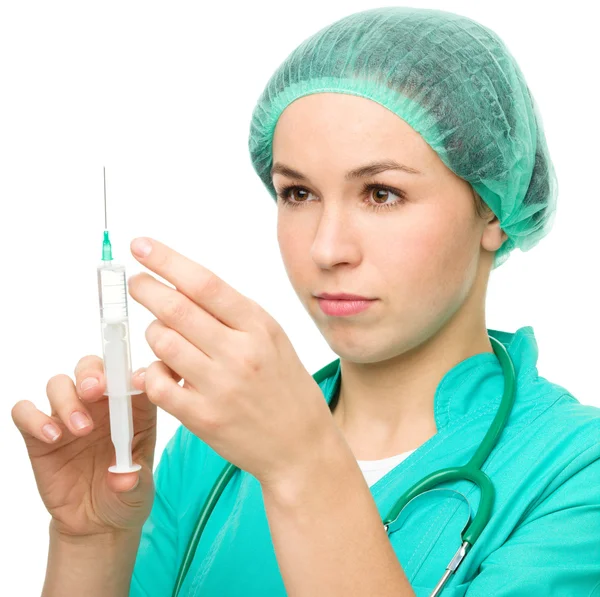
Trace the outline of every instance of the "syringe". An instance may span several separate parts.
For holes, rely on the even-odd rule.
[[[102,260],[97,269],[101,326],[106,384],[106,395],[109,401],[111,439],[116,453],[116,464],[107,469],[114,473],[127,473],[141,470],[141,465],[132,463],[133,422],[132,418],[131,395],[142,394],[141,390],[133,388],[132,379],[127,300],[127,289],[125,267],[112,261],[112,249],[107,228],[106,209],[106,184],[104,171],[105,228],[104,233]]]

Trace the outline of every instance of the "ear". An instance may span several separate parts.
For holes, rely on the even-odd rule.
[[[493,252],[497,251],[502,245],[504,241],[508,238],[506,233],[501,229],[499,220],[493,213],[491,218],[487,223],[483,231],[481,242],[482,247],[488,251]]]

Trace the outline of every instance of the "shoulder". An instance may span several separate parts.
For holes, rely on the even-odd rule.
[[[520,384],[508,424],[500,435],[497,445],[484,465],[483,470],[493,478],[497,489],[498,510],[517,523],[519,512],[524,515],[561,487],[576,487],[577,492],[589,498],[594,492],[592,483],[599,487],[600,451],[600,408],[581,402],[568,390],[537,375],[532,375],[524,384]],[[486,426],[497,411],[491,411],[486,420]]]
[[[600,408],[581,402],[565,388],[538,376],[532,376],[528,387],[516,401],[514,414],[486,468],[501,481],[498,487],[499,501],[510,509],[502,514],[506,516],[520,512],[524,516],[554,495],[548,506],[554,507],[565,491],[571,494],[571,499],[589,503],[589,499],[597,499],[600,488]]]
[[[562,468],[557,480],[565,480],[575,475],[579,477],[589,477],[590,483],[593,478],[598,488],[600,479],[600,408],[593,405],[580,402],[571,392],[561,392],[559,397],[548,410],[547,416],[541,417],[539,431],[543,440],[545,440],[544,451],[550,454],[554,453],[562,456],[561,460]],[[588,491],[583,485],[582,490]]]
[[[594,447],[600,449],[600,407],[582,402],[566,388],[538,375],[532,375],[524,385],[518,388],[521,395],[515,401],[515,414],[512,423],[513,432],[520,434],[524,437],[530,437],[534,434],[548,445],[560,444],[564,446],[572,446],[573,450],[581,452]],[[533,442],[539,446],[540,442]]]

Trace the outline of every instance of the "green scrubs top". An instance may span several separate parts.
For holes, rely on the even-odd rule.
[[[488,329],[488,333],[505,345],[514,363],[518,381],[515,403],[507,425],[483,467],[496,489],[491,520],[441,593],[441,597],[516,597],[521,596],[600,597],[600,408],[582,404],[564,388],[537,375],[538,348],[531,325],[511,333]],[[247,472],[238,469],[232,477],[208,521],[180,593],[187,597],[282,597],[287,595],[271,540],[259,482]],[[204,502],[226,461],[182,425],[170,440],[155,471],[156,494],[152,510],[144,526],[131,582],[130,597],[169,597],[187,545]],[[434,470],[465,464],[474,454],[495,416],[503,394],[504,380],[500,363],[494,353],[480,353],[463,360],[447,372],[435,390],[434,411],[437,433],[369,488],[383,520],[397,499],[412,485]],[[437,485],[454,491],[430,491],[410,502],[400,516],[402,523],[388,538],[417,596],[428,597],[459,547],[461,533],[469,518],[467,503],[455,491],[466,496],[474,516],[480,500],[478,487],[465,480]],[[337,358],[314,375],[328,403],[340,390],[341,372]],[[577,358],[575,353],[565,351],[565,358]]]

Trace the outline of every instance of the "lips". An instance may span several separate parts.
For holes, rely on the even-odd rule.
[[[353,300],[357,301],[370,300],[376,300],[370,298],[358,295],[345,293],[332,294],[326,293],[322,293],[315,295],[317,298],[321,298],[329,300]]]
[[[337,299],[332,299],[317,297],[318,302],[321,309],[326,315],[333,316],[345,316],[356,315],[370,308],[372,304],[376,302],[376,299],[359,299],[355,300]],[[332,295],[336,297],[341,295]]]

